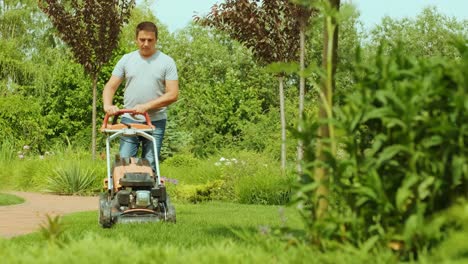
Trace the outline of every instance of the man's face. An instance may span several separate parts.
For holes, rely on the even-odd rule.
[[[138,32],[138,35],[136,40],[139,50],[141,56],[146,57],[152,56],[156,51],[156,44],[157,40],[154,32],[150,32],[142,30]]]

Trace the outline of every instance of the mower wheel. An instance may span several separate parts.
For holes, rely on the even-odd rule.
[[[166,202],[167,213],[166,220],[168,222],[176,223],[176,211],[174,206],[173,205],[170,200],[169,195],[167,195]]]
[[[112,225],[112,217],[111,213],[112,207],[111,202],[109,199],[109,194],[107,193],[101,193],[99,199],[99,224],[104,228],[110,228]]]

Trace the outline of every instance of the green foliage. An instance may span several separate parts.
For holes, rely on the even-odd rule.
[[[95,191],[99,190],[97,187],[97,178],[94,171],[88,167],[83,166],[80,163],[72,162],[71,163],[65,164],[55,169],[53,175],[48,177],[47,182],[47,190],[51,192],[59,194],[76,195],[76,194],[80,195],[89,193]]]
[[[0,30],[20,30],[18,34],[6,34],[7,38],[2,38],[0,42],[0,67],[2,72],[0,77],[1,111],[4,115],[2,126],[2,138],[6,137],[20,146],[26,144],[38,149],[41,154],[58,140],[64,142],[66,137],[74,139],[80,136],[80,130],[87,128],[91,120],[87,113],[91,108],[90,104],[89,81],[84,75],[83,70],[72,61],[70,53],[54,36],[51,24],[39,10],[35,1],[19,1],[22,3],[14,3],[14,8],[11,8],[10,3],[5,3],[6,8],[0,19]],[[8,20],[10,16],[15,17],[19,15],[19,19]],[[13,116],[18,119],[16,122]]]
[[[166,52],[172,55],[178,64],[179,76],[181,91],[179,101],[171,107],[170,112],[172,122],[176,122],[178,130],[186,131],[190,138],[190,147],[192,152],[199,156],[207,156],[224,147],[235,146],[250,139],[243,137],[243,129],[246,124],[257,123],[263,113],[270,111],[270,107],[275,100],[274,93],[269,87],[276,87],[274,79],[262,70],[254,63],[250,52],[237,43],[227,39],[223,36],[198,27],[193,26],[176,34],[176,42],[166,48]]]
[[[164,165],[170,167],[189,169],[197,166],[200,162],[198,159],[189,154],[179,154],[177,155],[172,157],[164,161]]]
[[[15,146],[13,144],[14,141],[12,140],[7,140],[7,138],[6,136],[0,146],[0,162],[8,162],[13,160],[16,156]]]
[[[209,159],[198,159],[194,158],[192,154],[185,154],[181,153],[167,159],[161,164],[161,171],[162,175],[168,178],[177,180],[181,184],[203,184],[220,178],[221,171],[219,167],[213,165],[215,162],[213,158]]]
[[[290,176],[285,177],[281,176],[276,170],[273,174],[269,175],[263,172],[239,179],[235,186],[236,195],[240,203],[249,204],[281,205],[284,205],[288,203],[290,199],[291,189],[295,178]]]
[[[15,195],[11,194],[4,193],[0,193],[0,206],[2,206],[20,204],[24,202],[24,199]]]
[[[178,201],[186,201],[196,203],[204,201],[216,200],[233,201],[250,204],[264,204],[277,205],[286,204],[290,198],[290,193],[294,179],[293,173],[282,175],[277,163],[266,155],[253,152],[231,152],[230,156],[224,157],[214,156],[208,159],[203,160],[195,159],[193,156],[185,154],[174,156],[165,160],[161,167],[162,175],[168,178],[168,189],[173,198]]]
[[[22,190],[39,190],[39,180],[38,180],[40,176],[38,168],[45,163],[44,162],[35,158],[31,158],[23,160],[20,159],[10,163],[10,166],[18,165],[20,167],[15,167],[8,170],[11,173],[9,175],[3,174],[6,176],[11,176],[12,188]]]
[[[355,74],[356,83],[355,92],[347,97],[343,106],[336,109],[336,119],[334,123],[339,131],[339,146],[342,152],[341,156],[334,156],[332,149],[326,149],[327,163],[319,164],[315,159],[317,122],[310,122],[301,137],[307,143],[306,148],[307,173],[302,177],[302,187],[297,194],[311,235],[318,241],[328,238],[356,243],[384,241],[399,241],[404,245],[404,254],[433,247],[444,237],[443,231],[453,226],[452,220],[434,217],[437,213],[449,207],[460,197],[466,196],[468,185],[467,149],[464,144],[468,138],[467,70],[468,60],[466,40],[461,39],[457,43],[462,60],[452,60],[445,58],[414,58],[398,48],[392,48],[390,55],[384,55],[382,50],[372,61],[357,63]],[[327,220],[315,221],[315,198],[313,192],[317,186],[312,177],[315,166],[325,166],[330,173],[331,208]]]
[[[218,34],[192,25],[174,35],[170,34],[165,26],[158,23],[160,30],[159,48],[175,58],[179,69],[181,93],[179,102],[169,109],[170,119],[163,149],[163,157],[167,158],[181,151],[192,151],[199,156],[206,156],[226,147],[235,147],[278,155],[279,145],[278,105],[276,93],[277,81],[257,65],[252,58],[252,54],[238,43]],[[41,118],[33,127],[39,128],[33,137],[39,148],[39,152],[43,152],[58,142],[88,148],[91,132],[91,102],[90,81],[79,64],[74,61],[72,53],[58,37],[49,19],[39,9],[35,0],[5,1],[0,19],[0,96],[6,100],[18,98],[23,102],[32,102],[31,107],[37,110]],[[370,46],[384,40],[395,43],[401,41],[407,45],[401,46],[410,54],[441,54],[452,57],[457,53],[446,41],[449,32],[465,32],[466,24],[437,14],[435,10],[429,9],[415,20],[401,21],[386,20],[370,34],[371,40],[365,50],[376,50]],[[359,32],[357,12],[344,20],[340,26],[340,43],[337,88],[335,100],[341,102],[344,94],[348,94],[353,81],[351,74],[352,66],[351,62],[355,55],[354,45],[363,40],[364,33]],[[119,45],[99,76],[98,95],[108,79],[115,64],[122,54],[134,49],[134,25],[144,19],[158,21],[145,4],[132,10],[132,16],[122,32]],[[310,65],[321,64],[322,20],[314,21],[309,33],[307,60]],[[297,102],[290,98],[297,98],[297,77],[286,80],[287,103],[293,111],[286,109],[290,127],[295,125]],[[14,135],[20,128],[13,123],[2,124],[1,135],[9,134],[8,139],[22,146],[28,136]],[[318,75],[311,75],[306,82],[309,100],[306,104],[314,105],[316,96],[312,84],[317,83]],[[122,102],[123,89],[119,89],[115,101]],[[103,116],[102,110],[96,119],[100,120]],[[430,26],[425,26],[426,19]],[[427,45],[432,42],[432,48]]]
[[[40,105],[37,99],[32,97],[27,97],[19,95],[11,95],[7,97],[0,97],[0,126],[2,129],[0,132],[0,137],[14,142],[19,145],[28,145],[36,148],[45,143],[47,131],[47,129],[41,124],[46,121],[40,112]]]
[[[459,200],[447,210],[437,213],[431,222],[452,222],[451,228],[446,228],[442,230],[432,230],[445,238],[444,240],[431,251],[427,251],[421,254],[419,263],[465,263],[468,259],[468,249],[464,242],[465,238],[468,234],[468,209],[466,200]],[[426,226],[422,227],[425,231],[431,231]],[[434,226],[433,223],[430,225]]]
[[[424,56],[422,57],[441,56],[452,58],[458,57],[457,49],[449,44],[448,40],[453,35],[464,35],[465,39],[467,37],[468,23],[461,21],[457,21],[455,18],[446,16],[438,12],[434,6],[426,8],[414,19],[405,18],[400,20],[395,20],[389,17],[384,17],[379,25],[371,30],[369,47],[375,51],[381,42],[388,42],[393,45],[386,48],[390,49],[400,42],[405,44],[397,47],[402,50],[407,54],[411,54],[417,57]]]
[[[209,182],[205,184],[189,185],[183,185],[177,186],[173,192],[174,194],[174,198],[179,201],[187,201],[191,203],[196,203],[210,201],[214,200],[218,200],[223,197],[223,192],[222,187],[224,182],[220,180],[214,180],[216,181]]]
[[[265,155],[253,152],[248,152],[244,151],[233,154],[227,158],[221,158],[217,163],[221,170],[221,179],[225,181],[223,186],[225,199],[237,201],[241,203],[256,204],[271,204],[280,205],[289,203],[291,184],[295,175],[290,171],[283,175],[278,163]]]
[[[178,126],[178,120],[174,120],[170,118],[167,123],[164,138],[160,155],[162,160],[163,160],[172,156],[176,153],[182,153],[190,151],[190,142],[192,141],[191,132],[182,130]]]
[[[3,147],[3,152],[9,151],[9,155],[5,155],[6,159],[0,159],[0,165],[3,169],[0,172],[1,189],[12,190],[44,191],[49,188],[48,183],[50,179],[57,177],[55,170],[66,170],[66,168],[74,166],[83,173],[87,171],[93,171],[93,182],[86,190],[82,190],[84,194],[92,193],[100,188],[102,184],[102,180],[106,174],[106,166],[104,160],[100,160],[92,161],[88,150],[77,148],[65,148],[62,146],[57,146],[46,151],[42,154],[36,149],[26,146],[20,148],[12,147],[8,147],[8,142],[4,142]]]
[[[85,75],[83,70],[78,64],[62,63],[57,63],[52,66],[48,67],[47,71],[54,71],[54,78],[45,77],[44,84],[44,91],[37,95],[41,97],[42,112],[45,116],[48,126],[51,131],[52,136],[56,141],[70,144],[70,142],[83,146],[89,144],[89,138],[88,134],[83,135],[83,131],[90,131],[91,117],[89,113],[93,110],[91,103],[93,94],[89,92],[90,89],[89,80]],[[47,75],[47,72],[41,72],[41,76]]]
[[[63,245],[63,243],[66,239],[66,236],[64,236],[66,230],[62,220],[62,217],[59,215],[52,216],[48,214],[47,213],[46,218],[47,218],[45,222],[40,225],[40,232],[44,239],[50,243],[52,244]]]

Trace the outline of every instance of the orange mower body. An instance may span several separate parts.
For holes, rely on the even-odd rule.
[[[122,137],[137,136],[143,137],[153,142],[154,150],[156,153],[156,141],[152,135],[146,132],[151,132],[154,128],[151,123],[147,114],[144,115],[148,124],[115,124],[115,121],[120,114],[133,112],[129,110],[120,110],[114,118],[114,124],[109,125],[108,120],[109,116],[106,115],[101,131],[107,134],[106,145],[107,171],[107,176],[104,180],[104,189],[100,196],[99,203],[99,222],[102,227],[109,228],[115,223],[136,222],[154,222],[165,221],[176,222],[175,208],[171,203],[164,184],[160,177],[158,156],[155,154],[156,170],[155,173],[147,160],[133,157],[119,157],[117,154],[112,167],[110,164],[110,142],[114,139]]]

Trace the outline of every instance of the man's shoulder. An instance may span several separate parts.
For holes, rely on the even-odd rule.
[[[158,53],[159,53],[157,57],[158,57],[158,59],[171,62],[174,62],[174,59],[170,56],[159,50],[158,49]]]
[[[140,56],[139,57],[139,52],[138,50],[134,50],[134,51],[129,52],[125,54],[124,54],[122,58],[128,58],[126,59],[133,58],[139,58]]]

